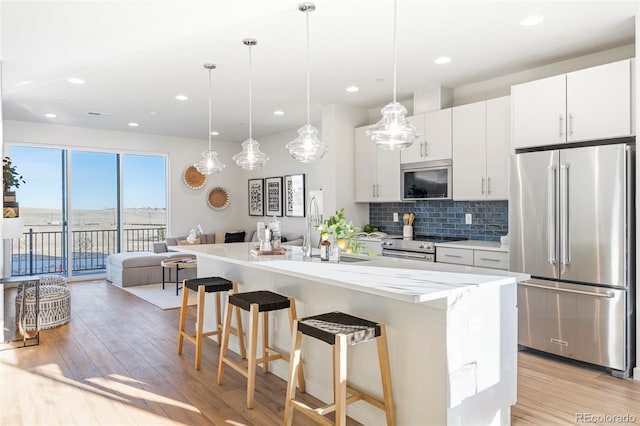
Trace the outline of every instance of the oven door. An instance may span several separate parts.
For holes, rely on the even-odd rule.
[[[450,159],[430,162],[408,164],[403,166],[401,182],[402,184],[402,196],[403,200],[451,199],[452,177],[452,167]]]
[[[390,257],[406,259],[411,260],[416,260],[430,262],[435,262],[434,254],[432,253],[413,252],[411,251],[398,250],[383,248],[382,255],[386,257]]]

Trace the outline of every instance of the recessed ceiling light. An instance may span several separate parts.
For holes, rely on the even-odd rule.
[[[50,118],[55,118],[57,117],[56,114],[51,113],[48,113],[44,114],[45,117]]]
[[[434,60],[434,63],[437,64],[446,64],[451,62],[451,58],[450,57],[442,56],[444,57],[439,57]]]
[[[130,127],[138,127],[139,125],[138,123],[134,122],[129,122],[128,125]]]
[[[345,89],[345,90],[350,93],[354,93],[359,91],[360,90],[359,87],[355,86],[350,86]]]
[[[176,95],[175,98],[176,99],[180,101],[185,101],[189,99],[188,96],[180,94],[178,95]]]
[[[542,15],[531,15],[526,17],[520,21],[520,25],[525,26],[534,26],[539,24],[544,21],[544,16]]]
[[[219,132],[215,131],[211,131],[211,135],[214,136],[218,136],[219,134]]]
[[[80,85],[85,84],[85,80],[84,80],[80,78],[74,77],[73,78],[69,78],[67,81],[72,84]]]
[[[276,110],[272,113],[275,115],[280,116],[285,114],[284,111],[280,110]]]

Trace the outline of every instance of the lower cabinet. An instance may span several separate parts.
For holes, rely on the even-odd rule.
[[[488,268],[508,270],[508,252],[488,250],[442,247],[436,247],[436,262],[455,264]]]

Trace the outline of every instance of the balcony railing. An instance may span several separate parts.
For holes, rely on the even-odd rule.
[[[65,239],[62,231],[53,231],[35,232],[30,228],[21,238],[12,240],[11,250],[12,268],[12,276],[67,272],[67,265],[63,255],[64,251]],[[72,231],[72,270],[73,274],[105,272],[106,267],[106,259],[108,255],[117,252],[117,239],[118,231],[114,229],[106,230],[92,230]],[[149,250],[150,243],[164,240],[166,233],[166,227],[128,228],[123,230],[122,252],[143,251]]]

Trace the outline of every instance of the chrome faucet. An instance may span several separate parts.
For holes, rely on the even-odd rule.
[[[312,226],[317,226],[321,224],[322,219],[319,213],[317,201],[315,197],[311,197],[309,201],[308,211],[309,213],[307,217],[306,226],[306,233],[304,241],[303,248],[304,257],[311,257],[312,253],[311,232]]]

